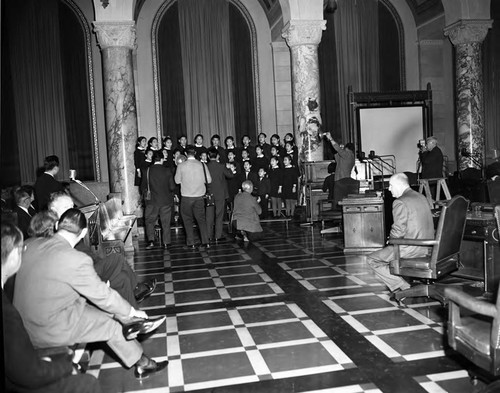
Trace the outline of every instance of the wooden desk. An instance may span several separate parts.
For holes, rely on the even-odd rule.
[[[382,196],[368,197],[361,195],[345,198],[338,203],[342,206],[343,217],[344,237],[344,252],[374,251],[383,247],[385,243],[384,202]]]
[[[493,212],[472,211],[467,213],[467,218],[466,225],[460,253],[460,265],[458,271],[454,272],[453,275],[465,278],[484,282],[484,289],[486,293],[493,294],[498,289],[498,285],[500,281],[500,247],[498,238],[499,234]]]

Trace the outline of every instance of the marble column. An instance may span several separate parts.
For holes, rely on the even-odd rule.
[[[485,146],[483,92],[483,84],[481,52],[481,44],[492,24],[492,20],[461,20],[444,28],[444,34],[449,37],[456,50],[455,62],[456,74],[456,102],[457,124],[457,144],[458,150],[457,157],[458,167],[460,171],[470,168],[481,169],[484,162]]]
[[[110,192],[117,192],[121,193],[124,214],[135,214],[139,207],[139,193],[137,188],[134,184],[134,176],[135,170],[133,157],[134,157],[135,144],[138,134],[135,93],[132,57],[132,51],[135,46],[136,36],[135,23],[131,21],[118,22],[94,22],[94,28],[102,54],[105,104],[105,118],[107,137],[110,184]]]
[[[291,50],[292,80],[295,140],[299,151],[299,160],[304,161],[323,161],[323,143],[321,139],[320,88],[318,53],[318,45],[321,41],[322,31],[326,29],[326,20],[291,20],[283,29],[282,34]]]

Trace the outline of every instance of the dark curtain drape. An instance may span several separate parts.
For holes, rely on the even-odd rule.
[[[16,118],[20,161],[21,182],[26,183],[34,182],[37,167],[42,164],[45,156],[55,154],[60,158],[61,178],[67,177],[69,167],[66,131],[64,96],[60,48],[58,0],[7,0],[6,5],[6,17],[9,30],[9,46]]]
[[[186,124],[188,140],[193,140],[195,134],[202,133],[207,141],[211,134],[218,133],[222,139],[234,132],[234,117],[231,74],[228,4],[226,0],[212,0],[208,1],[188,0],[178,0],[179,8],[179,23],[184,83],[184,92],[186,111]]]
[[[239,144],[243,135],[248,134],[253,142],[256,143],[257,137],[257,133],[255,107],[255,98],[252,67],[251,37],[248,25],[240,11],[233,4],[229,4],[230,39],[232,76],[233,103],[234,107],[234,124],[235,128],[233,136]]]
[[[379,2],[378,6],[379,30],[379,57],[380,61],[379,66],[380,72],[379,91],[401,91],[400,53],[399,38],[399,34],[397,25],[392,14],[382,2]]]
[[[340,115],[342,127],[342,141],[347,141],[352,138],[348,125],[348,117],[349,109],[347,95],[348,89],[351,85],[354,92],[367,92],[379,90],[379,51],[378,0],[365,0],[361,1],[343,0],[337,0],[338,7],[334,14],[335,22],[334,26],[337,43],[337,56],[338,62]]]
[[[486,157],[493,158],[493,153],[492,149],[500,149],[500,112],[499,108],[500,98],[500,1],[491,1],[491,18],[494,21],[492,27],[489,31],[483,45],[483,66],[485,121],[484,123],[485,129],[485,135]]]
[[[89,109],[89,98],[85,34],[82,25],[73,11],[64,3],[59,1],[60,43],[60,49],[63,73],[64,102],[65,108],[66,132],[70,167],[77,170],[78,178],[87,181],[95,179],[94,157],[93,153],[91,121]]]
[[[186,130],[186,120],[184,94],[184,86],[182,64],[181,46],[179,32],[178,5],[176,1],[167,11],[164,15],[158,27],[158,57],[160,86],[161,108],[163,130],[162,131],[164,136],[171,136],[174,140],[174,147],[182,134],[187,135]]]
[[[330,132],[336,140],[340,140],[342,136],[340,116],[338,74],[334,22],[334,18],[333,13],[327,13],[323,16],[327,22],[326,29],[323,33],[318,49],[319,67],[321,98],[322,129],[325,132]],[[324,157],[327,161],[333,159],[334,153],[330,143],[324,143]]]
[[[9,57],[9,47],[8,30],[6,27],[6,16],[4,7],[5,3],[2,3],[2,35],[1,56],[2,60],[1,65],[1,138],[0,142],[1,146],[1,175],[0,177],[1,187],[7,187],[21,183],[20,170],[20,163],[18,149],[16,118],[13,87]]]

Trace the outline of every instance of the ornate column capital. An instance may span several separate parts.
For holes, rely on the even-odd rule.
[[[108,21],[104,22],[98,21],[93,22],[95,32],[97,36],[98,43],[101,49],[112,47],[125,47],[129,49],[134,49],[136,44],[136,30],[134,21]]]
[[[284,27],[282,31],[282,36],[290,47],[302,45],[317,45],[320,43],[322,35],[322,31],[326,29],[326,20],[291,20]]]
[[[444,28],[444,35],[449,37],[453,45],[472,43],[481,43],[485,38],[489,29],[491,28],[493,21],[491,20],[460,20]]]

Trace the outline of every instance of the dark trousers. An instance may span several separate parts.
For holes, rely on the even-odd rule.
[[[159,215],[162,229],[162,242],[165,244],[171,244],[171,235],[170,226],[172,211],[172,205],[158,206],[148,205],[146,201],[145,217],[146,231],[147,238],[149,242],[154,242],[154,227]]]
[[[209,243],[205,210],[205,203],[203,197],[189,197],[183,196],[181,200],[181,214],[186,234],[186,245],[194,245],[194,219],[196,220],[200,233],[201,241],[204,245]]]
[[[137,307],[134,290],[138,283],[137,277],[135,273],[128,264],[122,254],[118,253],[112,253],[103,258],[93,258],[94,262],[94,269],[103,282],[110,281],[110,287],[115,290],[135,308]]]
[[[265,197],[265,195],[259,197],[261,198],[259,204],[262,210],[262,212],[260,216],[261,219],[266,219],[268,215],[268,198]]]
[[[206,208],[206,219],[207,223],[208,235],[209,239],[218,239],[222,237],[223,223],[224,214],[225,206],[225,200],[219,200],[215,199],[215,206],[211,206]],[[215,238],[214,235],[214,225],[215,227]]]

